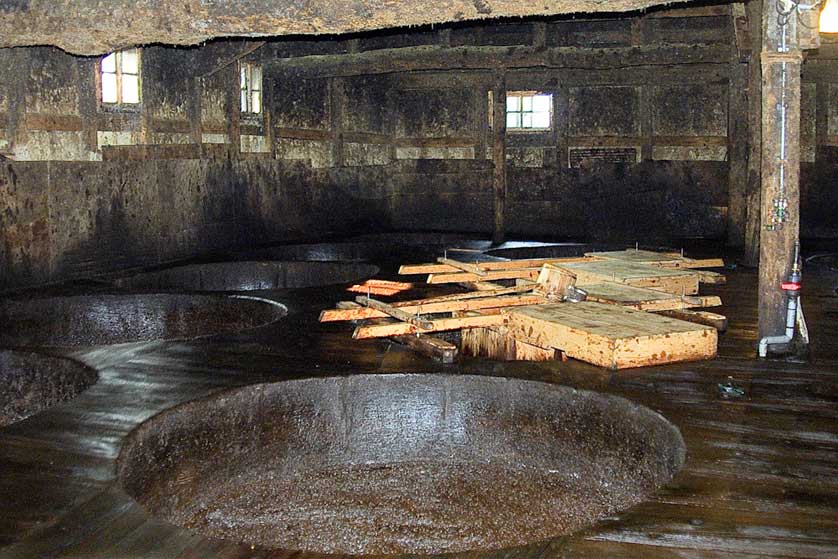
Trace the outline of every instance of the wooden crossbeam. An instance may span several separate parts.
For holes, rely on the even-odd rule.
[[[505,279],[516,279],[520,278],[533,280],[537,279],[540,269],[538,268],[528,268],[524,269],[512,269],[508,270],[488,271],[483,277],[478,275],[465,272],[434,274],[430,274],[427,279],[427,283],[431,284],[452,283],[462,283],[480,281],[486,280],[491,281]]]
[[[543,297],[536,295],[515,295],[502,297],[487,297],[447,300],[441,301],[433,299],[422,301],[414,301],[390,305],[390,309],[405,313],[411,316],[504,307],[538,304],[546,301]],[[394,316],[385,310],[371,306],[355,306],[347,308],[330,309],[322,311],[319,318],[320,322],[326,322],[373,319]]]
[[[422,329],[413,324],[405,322],[395,322],[380,324],[358,326],[353,333],[353,339],[362,339],[397,336],[409,334],[423,333],[454,330],[468,328],[495,326],[507,323],[507,315],[498,314],[496,315],[441,319],[431,321],[431,327],[427,329]]]
[[[364,296],[356,297],[356,302],[360,304],[402,321],[416,326],[424,330],[427,330],[433,327],[431,322],[416,315],[408,312],[402,308],[397,308],[383,302]]]
[[[475,274],[479,276],[485,276],[487,272],[481,269],[477,264],[462,262],[456,260],[443,257],[438,257],[437,262],[450,266],[458,270]]]
[[[410,348],[417,352],[437,360],[443,363],[453,363],[456,359],[458,352],[457,346],[451,343],[429,335],[404,335],[392,337],[394,341]]]

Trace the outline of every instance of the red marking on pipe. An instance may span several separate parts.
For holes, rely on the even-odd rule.
[[[797,291],[801,290],[801,284],[796,282],[783,282],[781,285],[782,290],[789,291]]]

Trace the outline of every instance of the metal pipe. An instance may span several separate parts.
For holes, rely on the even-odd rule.
[[[783,345],[791,343],[794,336],[797,319],[800,293],[801,268],[800,263],[800,245],[799,241],[795,243],[795,249],[792,270],[788,282],[782,285],[782,289],[788,293],[786,322],[784,335],[778,336],[767,336],[760,339],[758,346],[758,353],[759,357],[763,358],[767,356],[769,347],[775,345]]]

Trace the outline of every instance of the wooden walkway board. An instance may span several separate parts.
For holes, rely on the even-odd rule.
[[[590,262],[562,264],[561,266],[577,276],[576,285],[583,288],[588,285],[606,282],[620,283],[640,287],[648,287],[678,295],[690,295],[698,293],[700,276],[694,272],[685,270],[661,268],[649,265],[613,260],[603,260]]]
[[[683,268],[698,268],[719,267],[724,266],[723,260],[718,258],[706,259],[693,259],[684,257],[676,253],[656,252],[652,251],[627,249],[622,251],[591,252],[584,255],[593,258],[654,265],[660,267]]]
[[[617,369],[713,358],[717,351],[717,332],[714,328],[617,306],[585,301],[575,304],[563,303],[521,307],[506,311],[509,320],[507,324],[509,334],[515,338],[540,347],[560,349],[570,357],[608,368]]]
[[[656,290],[617,283],[605,282],[586,286],[582,288],[587,292],[589,301],[628,307],[638,310],[653,311],[675,310],[699,307],[708,307],[721,305],[721,299],[716,296],[691,296],[685,297]]]

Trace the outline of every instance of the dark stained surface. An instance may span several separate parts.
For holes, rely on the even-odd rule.
[[[73,360],[26,351],[0,350],[0,427],[24,419],[42,410],[71,399],[96,381],[97,375],[95,370]]]
[[[347,297],[338,287],[275,296],[289,307],[289,317],[259,329],[186,342],[173,342],[130,353],[119,348],[79,355],[99,368],[100,381],[71,401],[0,430],[0,543],[0,557],[60,557],[273,558],[322,559],[324,555],[277,550],[210,539],[151,516],[121,489],[115,477],[116,457],[131,430],[164,409],[232,387],[296,378],[361,373],[446,373],[517,377],[621,396],[659,412],[681,430],[688,451],[684,468],[652,498],[579,533],[517,548],[512,552],[482,552],[481,557],[548,558],[722,558],[791,557],[822,558],[838,556],[838,354],[838,274],[826,271],[805,273],[803,302],[813,339],[810,360],[754,361],[756,272],[743,269],[727,272],[729,284],[705,290],[722,295],[731,326],[720,338],[720,357],[713,361],[611,372],[574,362],[502,363],[469,359],[452,366],[439,365],[383,340],[352,341],[347,325],[316,323],[317,311]],[[725,397],[718,386],[730,382],[744,391],[744,397]],[[477,553],[456,554],[474,559]]]
[[[349,3],[338,0],[315,2],[252,0],[245,2],[230,0],[203,1],[115,0],[103,6],[79,0],[1,0],[0,5],[0,47],[51,44],[77,54],[101,54],[129,46],[157,43],[184,45],[197,44],[213,37],[236,36],[320,35],[458,21],[582,12],[614,12],[641,9],[660,4],[659,0],[613,0],[606,4],[593,0],[546,0],[533,4],[509,0],[452,0],[442,3],[430,0],[383,2],[379,0],[359,0]]]
[[[242,262],[222,262],[179,266],[143,273],[117,280],[116,285],[127,289],[138,290],[221,291],[251,291],[269,289],[299,288],[314,287],[358,281],[375,275],[379,270],[375,265],[346,262],[327,262],[305,261],[301,262],[251,261]]]
[[[265,300],[232,296],[167,294],[120,295],[98,294],[25,299],[10,299],[0,302],[0,321],[7,326],[0,333],[0,344],[26,346],[89,346],[200,337],[221,332],[236,331],[263,325],[280,319],[286,312],[284,307]]]
[[[206,535],[268,546],[328,553],[374,554],[447,552],[511,547],[570,533],[643,500],[682,467],[685,451],[679,431],[656,413],[621,398],[524,380],[458,375],[357,375],[346,377],[298,380],[247,387],[180,406],[143,423],[129,438],[119,458],[119,478],[128,493],[156,515]]]

